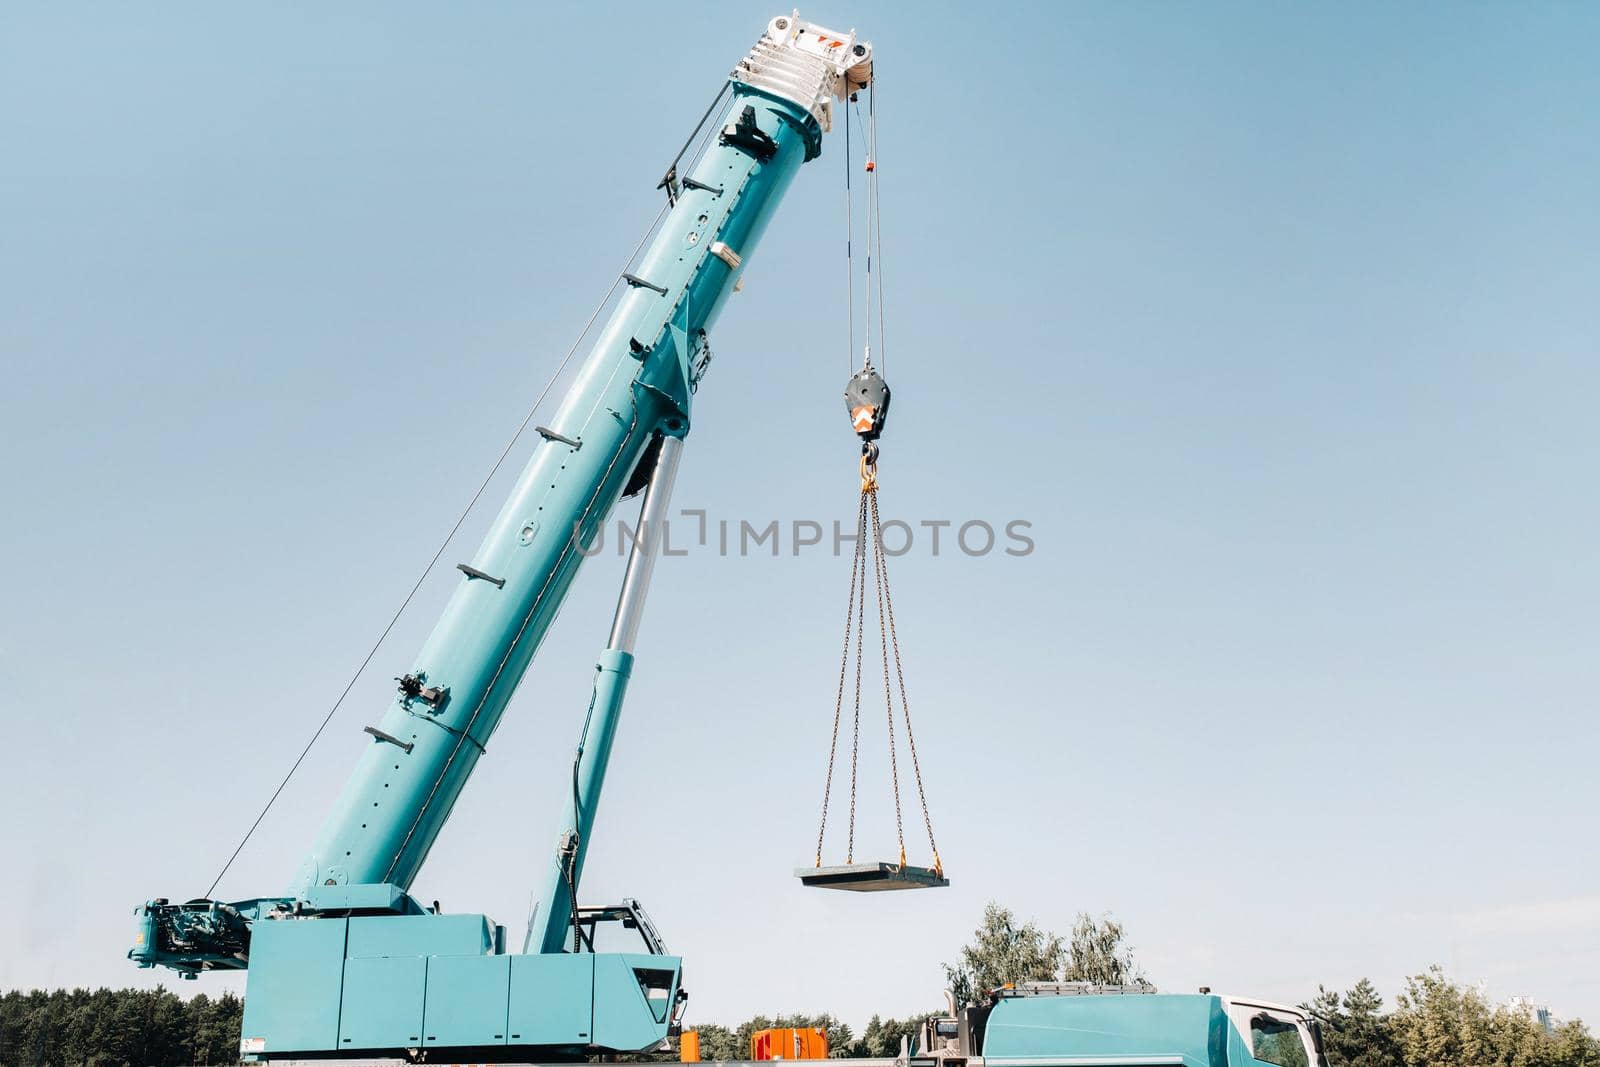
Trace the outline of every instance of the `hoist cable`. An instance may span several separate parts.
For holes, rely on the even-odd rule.
[[[866,302],[866,348],[869,353],[876,352],[876,359],[867,358],[881,370],[886,369],[881,239],[881,200],[879,194],[879,164],[876,131],[876,78],[865,90],[868,96],[867,119],[862,120],[858,101],[847,101],[846,111],[847,127],[851,110],[856,111],[856,125],[863,130],[861,148],[867,164],[866,219],[866,244],[864,294]]]
[[[871,237],[874,261],[876,265],[877,293],[878,356],[880,369],[886,369],[886,350],[884,318],[883,273],[881,242],[881,209],[879,195],[879,162],[876,134],[876,91],[877,79],[875,76],[867,91],[869,100],[870,152],[874,167],[869,187],[872,205],[873,233]]]
[[[573,928],[573,953],[581,952],[581,930],[576,881],[576,863],[578,851],[582,843],[577,827],[581,819],[581,807],[579,782],[582,751],[581,746],[573,761],[572,776],[572,786],[574,809],[574,830],[570,840],[571,852],[562,868],[569,893],[570,921]]]
[[[870,133],[870,125],[863,133],[865,144],[864,151],[867,179],[865,231],[866,246],[864,282],[865,326],[864,366],[872,366],[873,320],[873,267],[874,251],[872,235],[874,228],[875,209],[876,163]],[[849,105],[856,113],[859,121],[859,106],[853,99]]]
[[[537,412],[622,281],[620,272],[604,297],[591,314],[584,327],[546,384],[435,552],[343,689],[216,876],[205,894],[206,900],[211,898],[221,880],[255,832],[373,659],[518,442]],[[670,205],[664,205],[625,263],[623,271],[629,268],[670,209]]]
[[[854,369],[854,285],[853,262],[853,208],[851,166],[850,110],[847,105],[845,109],[845,137],[844,154],[847,233],[846,250],[847,327],[848,334],[847,367],[851,373]]]

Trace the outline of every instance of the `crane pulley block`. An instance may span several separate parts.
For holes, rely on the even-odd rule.
[[[890,391],[885,379],[869,364],[849,379],[845,393],[846,406],[852,420],[853,429],[863,441],[869,443],[877,440],[884,430],[890,402]]]

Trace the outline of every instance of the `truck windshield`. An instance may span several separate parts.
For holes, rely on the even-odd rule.
[[[1307,1052],[1298,1027],[1293,1022],[1272,1017],[1263,1013],[1252,1018],[1250,1023],[1252,1056],[1257,1061],[1284,1067],[1310,1067]]]

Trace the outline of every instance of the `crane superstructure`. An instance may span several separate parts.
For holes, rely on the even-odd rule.
[[[359,1057],[542,1059],[654,1048],[666,1037],[682,1006],[681,960],[668,954],[638,903],[578,908],[576,895],[628,679],[660,525],[691,418],[691,399],[710,356],[707,335],[799,166],[818,155],[835,106],[873,78],[871,45],[801,20],[797,14],[777,17],[730,76],[718,130],[688,174],[663,178],[670,207],[636,263],[620,280],[627,285],[503,507],[470,562],[459,565],[460,583],[378,725],[365,727],[371,741],[284,895],[230,902],[152,900],[138,908],[133,961],[179,972],[248,969],[241,1052],[248,1059]],[[588,545],[618,500],[643,489],[641,515],[608,642],[595,663],[594,686],[547,875],[520,949],[507,945],[506,929],[480,914],[439,914],[408,892],[570,588]],[[612,921],[638,933],[638,952],[594,952],[594,929]]]

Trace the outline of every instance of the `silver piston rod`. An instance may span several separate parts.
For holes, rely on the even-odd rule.
[[[634,536],[607,648],[633,653],[648,589],[660,545],[665,535],[666,515],[682,449],[683,439],[663,436],[655,467],[645,492],[639,523]]]
[[[573,765],[572,802],[556,838],[556,847],[542,893],[530,916],[524,952],[565,952],[568,941],[578,938],[576,901],[584,863],[633,663],[633,652],[658,546],[664,538],[666,512],[681,452],[682,440],[663,436],[645,494],[608,644],[596,663],[594,690]]]

